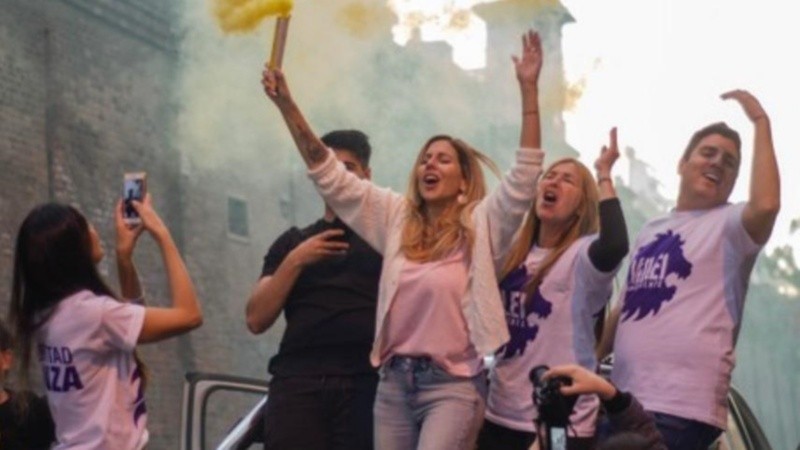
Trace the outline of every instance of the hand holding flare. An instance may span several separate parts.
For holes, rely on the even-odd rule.
[[[271,55],[269,65],[273,69],[278,69],[282,67],[282,62],[284,51],[288,30],[290,15],[278,17],[276,24]]]
[[[252,31],[264,18],[277,15],[278,19],[276,25],[270,62],[270,68],[281,68],[287,34],[290,15],[293,5],[293,0],[215,0],[214,11],[221,29],[225,32],[245,32]]]

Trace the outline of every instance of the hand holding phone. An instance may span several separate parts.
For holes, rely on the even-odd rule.
[[[308,238],[292,250],[290,254],[295,259],[303,266],[311,265],[326,259],[333,259],[337,257],[345,256],[350,244],[342,240],[346,230],[340,229],[328,229]]]
[[[144,200],[146,193],[146,172],[133,172],[124,174],[123,189],[123,219],[126,224],[131,225],[137,225],[141,224],[141,218],[132,204],[133,200],[141,202]]]

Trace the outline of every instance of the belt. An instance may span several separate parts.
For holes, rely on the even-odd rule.
[[[406,372],[418,372],[430,369],[434,364],[430,357],[424,356],[413,356],[393,355],[387,363],[387,367]]]

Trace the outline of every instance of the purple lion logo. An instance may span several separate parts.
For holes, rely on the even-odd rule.
[[[667,285],[666,280],[669,274],[674,274],[680,279],[685,279],[692,273],[692,263],[685,259],[683,252],[683,241],[679,234],[674,234],[672,230],[657,234],[653,242],[640,248],[630,265],[624,302],[622,310],[622,322],[634,316],[633,321],[639,321],[651,313],[655,316],[663,304],[672,299],[677,289],[675,285]]]
[[[503,295],[506,316],[510,334],[510,341],[498,350],[498,357],[505,359],[514,357],[523,354],[528,344],[534,341],[539,331],[539,324],[529,324],[528,318],[532,313],[543,319],[549,317],[552,311],[552,303],[545,299],[538,288],[530,298],[525,294],[525,285],[529,278],[526,267],[522,266],[511,272],[500,284],[500,288]]]

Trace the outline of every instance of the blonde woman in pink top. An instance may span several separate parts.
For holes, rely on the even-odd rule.
[[[281,112],[324,200],[344,222],[384,256],[379,292],[375,338],[370,362],[382,368],[375,406],[375,442],[378,449],[464,449],[473,448],[485,407],[486,382],[481,358],[509,340],[496,275],[527,210],[532,203],[543,159],[540,142],[537,84],[542,62],[541,44],[537,33],[529,32],[523,36],[523,56],[513,59],[521,91],[523,124],[517,160],[496,190],[487,196],[480,162],[493,166],[487,158],[461,140],[444,135],[434,136],[422,147],[410,175],[408,194],[403,196],[351,175],[316,137],[292,98],[282,72],[265,68],[262,83],[266,93]]]

